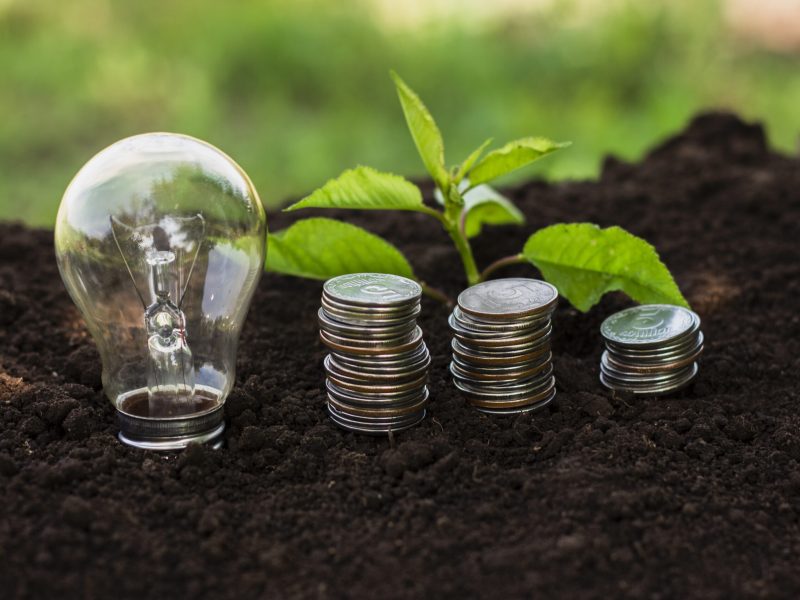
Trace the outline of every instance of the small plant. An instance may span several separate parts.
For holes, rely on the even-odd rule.
[[[618,227],[601,228],[589,223],[558,224],[543,228],[530,236],[519,254],[501,258],[481,271],[476,264],[470,242],[488,224],[522,224],[525,218],[513,203],[489,187],[487,183],[569,145],[538,137],[521,138],[484,154],[492,140],[487,140],[460,164],[448,169],[445,165],[443,140],[434,119],[418,96],[393,71],[393,77],[409,129],[424,164],[436,185],[439,209],[424,204],[419,188],[404,178],[363,166],[347,171],[285,210],[290,211],[307,208],[402,210],[422,212],[438,220],[452,240],[460,256],[468,285],[475,285],[506,265],[529,262],[576,308],[585,312],[599,301],[605,292],[621,290],[640,303],[687,304],[670,273],[651,244]],[[269,235],[268,271],[320,279],[353,272],[381,272],[397,274],[418,280],[406,258],[389,242],[359,227],[328,218],[309,218],[297,222],[284,230]],[[426,293],[448,303],[448,298],[434,287],[419,281]]]

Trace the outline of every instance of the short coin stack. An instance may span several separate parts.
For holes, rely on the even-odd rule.
[[[327,377],[328,411],[333,421],[343,428],[360,433],[379,434],[401,430],[415,425],[425,417],[428,398],[427,379],[431,358],[416,320],[420,312],[421,287],[415,282],[400,276],[371,273],[357,273],[333,278],[325,282],[318,316],[321,340],[331,351],[324,360]]]
[[[697,360],[703,351],[704,338],[700,328],[700,319],[696,313],[682,307],[667,305],[643,305],[621,311],[607,318],[601,325],[601,333],[605,341],[606,349],[602,354],[600,379],[602,384],[610,389],[644,395],[662,395],[679,390],[689,384],[698,372]]]
[[[556,395],[550,346],[551,317],[558,301],[558,292],[551,284],[532,279],[510,278],[485,282],[471,287],[461,293],[448,322],[453,332],[451,372],[456,386],[464,395],[472,406],[485,413],[496,414],[520,413],[539,409],[550,403]]]

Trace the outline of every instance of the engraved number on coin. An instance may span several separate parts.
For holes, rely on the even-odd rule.
[[[378,296],[387,300],[398,300],[403,298],[403,295],[385,286],[378,284],[370,284],[361,288],[361,291],[366,294],[374,296]]]
[[[493,303],[495,307],[524,308],[529,305],[529,296],[531,292],[536,290],[530,288],[533,287],[523,283],[518,283],[513,285],[504,287],[499,289],[495,288],[490,288],[487,292],[487,301]]]
[[[641,310],[639,312],[631,324],[631,327],[638,330],[653,329],[664,326],[665,322],[663,318],[659,318],[659,308],[651,308],[653,309]]]

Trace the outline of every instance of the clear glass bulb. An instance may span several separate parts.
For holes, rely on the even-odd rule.
[[[249,304],[263,270],[266,248],[266,219],[264,209],[248,176],[232,159],[211,145],[187,136],[154,132],[121,140],[96,155],[80,170],[66,190],[59,209],[55,231],[55,246],[60,273],[72,298],[80,310],[101,354],[103,389],[118,411],[121,440],[134,446],[157,449],[178,449],[192,441],[217,443],[224,428],[222,406],[234,382],[237,344]]]

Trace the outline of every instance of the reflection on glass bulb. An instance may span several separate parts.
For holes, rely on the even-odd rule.
[[[121,440],[134,446],[157,449],[178,449],[193,441],[217,443],[224,428],[222,405],[234,382],[237,343],[250,300],[264,267],[267,221],[260,200],[247,175],[228,157],[210,145],[186,136],[160,133],[135,136],[116,143],[92,158],[78,173],[66,191],[58,213],[55,236],[58,265],[68,291],[82,313],[102,357],[104,391],[118,411]]]

